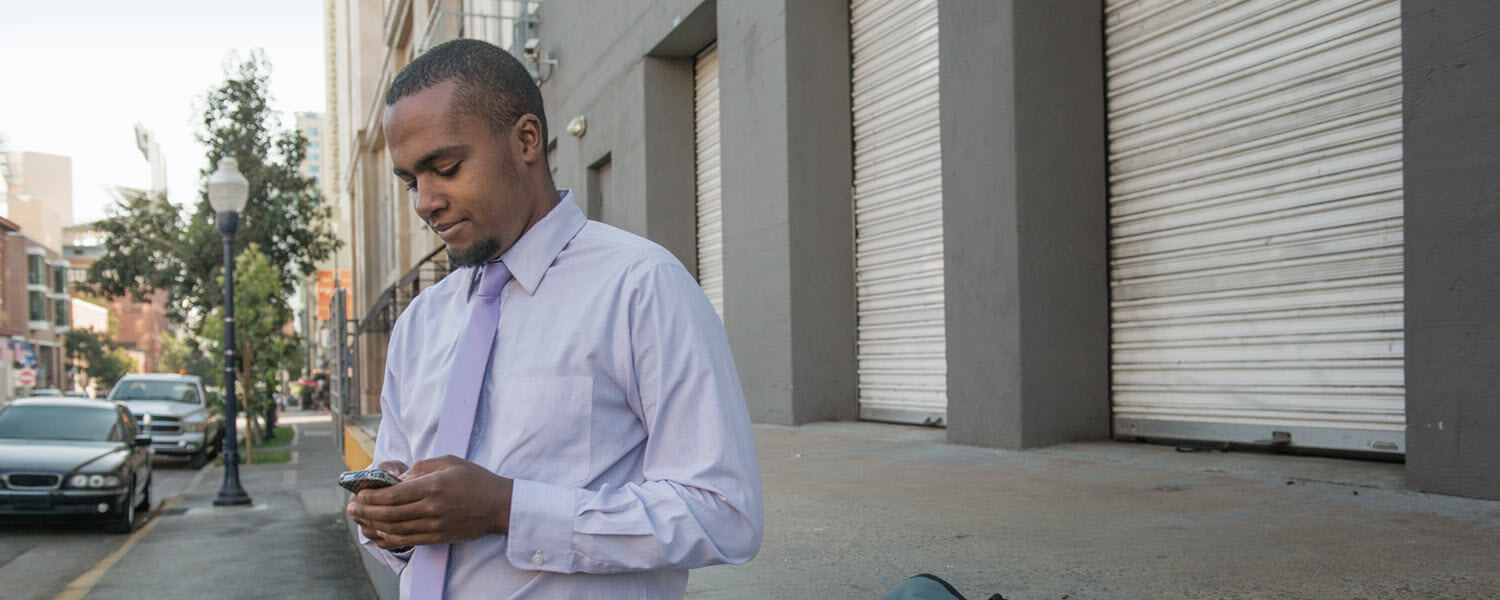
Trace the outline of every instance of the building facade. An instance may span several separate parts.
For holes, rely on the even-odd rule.
[[[24,232],[12,222],[6,221],[1,225],[5,229],[0,272],[0,320],[0,336],[6,336],[5,346],[0,355],[10,355],[11,378],[1,383],[10,389],[56,388],[65,390],[72,389],[64,348],[64,337],[71,324],[71,297],[68,290],[67,263],[60,254]],[[20,376],[23,371],[32,373],[29,386]]]
[[[0,354],[8,357],[9,376],[0,381],[0,386],[14,394],[15,389],[53,388],[72,389],[63,342],[65,333],[70,327],[71,301],[67,261],[62,257],[63,227],[72,221],[71,162],[70,157],[27,151],[10,152],[5,166],[2,204],[5,220],[0,295],[0,335],[8,337]]]
[[[114,331],[110,333],[110,339],[126,351],[135,362],[135,372],[149,373],[162,371],[163,338],[170,335],[170,322],[167,316],[167,304],[170,294],[165,290],[155,290],[141,303],[128,296],[123,296],[101,303],[113,318]],[[65,244],[63,248],[63,256],[68,263],[71,283],[86,281],[88,268],[103,255],[102,236],[92,224],[79,224],[64,229]]]
[[[1490,365],[1500,346],[1500,276],[1500,172],[1496,168],[1499,9],[1486,4],[1431,0],[1294,3],[1170,3],[1122,0],[1088,3],[878,1],[549,0],[514,14],[509,39],[476,27],[451,31],[509,47],[534,69],[548,107],[550,167],[591,217],[650,238],[672,251],[698,278],[725,321],[753,419],[768,424],[863,418],[944,427],[951,442],[1020,449],[1081,440],[1113,439],[1335,453],[1404,461],[1414,489],[1500,499],[1500,374]],[[380,132],[381,90],[409,59],[482,3],[393,2],[335,10],[341,33],[340,101],[341,163],[353,214],[362,409],[376,410],[384,344],[381,333],[411,296],[444,271],[437,239],[420,227],[390,173]]]

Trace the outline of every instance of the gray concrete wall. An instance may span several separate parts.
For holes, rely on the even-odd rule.
[[[1103,439],[1109,435],[1107,242],[1102,17],[1097,3],[954,2],[939,3],[949,440],[955,442],[1009,448],[1025,448],[1078,440]]]
[[[724,232],[725,320],[753,420],[786,425],[856,417],[854,350],[855,330],[853,279],[852,165],[847,3],[842,0],[781,0],[760,2],[725,2],[718,7]]]
[[[1422,490],[1500,500],[1500,369],[1495,368],[1500,354],[1500,110],[1500,4],[1454,0],[1408,0],[1403,2],[1404,138],[1406,302],[1407,467],[1410,485]]]
[[[596,193],[597,178],[589,170],[610,157],[610,188],[600,212],[606,222],[647,237],[673,251],[689,269],[697,269],[693,113],[693,58],[707,45],[719,39],[723,196],[725,227],[725,320],[753,419],[784,424],[858,416],[854,393],[854,321],[848,31],[847,2],[839,0],[716,3],[712,0],[627,0],[605,3],[576,0],[551,0],[541,6],[540,51],[553,53],[560,64],[542,86],[551,134],[556,141],[557,184],[574,188],[581,206]],[[563,131],[568,121],[580,115],[588,122],[587,134],[576,138]]]
[[[541,5],[540,52],[551,52],[559,63],[541,86],[547,113],[550,138],[556,139],[557,186],[572,188],[581,207],[595,192],[590,169],[609,157],[611,183],[602,212],[603,221],[660,243],[693,269],[696,255],[693,183],[691,63],[647,57],[655,47],[681,27],[687,17],[702,5],[702,0],[623,0],[603,3],[580,0],[552,0]],[[584,135],[577,137],[565,133],[567,122],[581,115],[588,125]]]

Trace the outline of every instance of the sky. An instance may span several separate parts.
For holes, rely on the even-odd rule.
[[[200,171],[207,166],[206,150],[194,139],[205,94],[224,80],[231,56],[247,57],[253,48],[263,49],[271,65],[271,107],[282,114],[284,129],[294,127],[293,112],[325,110],[323,7],[322,0],[71,0],[64,2],[0,0],[0,138],[7,149],[65,155],[72,158],[74,222],[88,222],[106,216],[106,207],[114,201],[108,190],[116,186],[150,188],[150,167],[133,139],[136,122],[157,135],[166,164],[169,199],[175,203],[195,201],[201,187]]]

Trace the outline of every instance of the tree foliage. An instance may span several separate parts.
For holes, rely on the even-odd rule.
[[[249,201],[240,216],[240,228],[234,239],[236,252],[255,243],[273,264],[283,265],[279,298],[286,301],[301,276],[313,272],[315,263],[329,257],[339,244],[328,225],[330,213],[311,178],[303,177],[298,169],[307,152],[307,140],[298,131],[279,128],[279,116],[269,107],[270,64],[258,50],[246,60],[227,70],[225,81],[205,95],[198,140],[208,148],[205,164],[199,171],[204,181],[216,168],[220,157],[234,157],[249,183]],[[222,272],[222,244],[204,186],[190,205],[180,208],[159,197],[126,190],[99,226],[105,240],[105,253],[90,270],[85,284],[109,299],[129,294],[143,300],[154,289],[166,289],[172,295],[168,314],[175,322],[185,322],[222,304],[222,291],[215,283]]]
[[[101,394],[109,391],[117,381],[136,367],[135,362],[124,349],[117,346],[106,335],[102,335],[88,329],[69,329],[65,335],[64,346],[67,354],[74,362],[84,362],[84,373],[97,387]]]
[[[199,339],[181,334],[169,334],[162,337],[162,353],[160,361],[161,370],[165,372],[181,372],[186,374],[199,376],[206,386],[222,386],[222,360],[211,354],[211,350],[203,346]]]
[[[304,350],[299,338],[285,331],[285,325],[291,321],[292,315],[290,308],[276,296],[281,288],[282,269],[272,263],[257,245],[252,244],[236,257],[234,276],[235,340],[236,372],[240,403],[246,415],[261,415],[272,401],[272,394],[276,389],[278,370],[285,367],[293,378],[300,377],[300,366],[305,359]],[[201,330],[205,344],[217,356],[222,356],[223,324],[223,310],[221,306],[210,313]]]
[[[198,140],[208,149],[200,173],[204,182],[222,157],[234,157],[249,184],[249,199],[239,218],[240,227],[233,241],[237,258],[236,297],[237,345],[243,346],[237,371],[249,399],[259,400],[262,386],[274,380],[277,370],[300,371],[302,357],[300,337],[282,329],[291,319],[290,300],[300,279],[336,250],[338,242],[328,225],[330,209],[324,204],[313,179],[301,176],[299,168],[307,153],[307,139],[294,129],[281,129],[279,116],[271,109],[269,92],[270,64],[258,50],[245,60],[230,59],[224,81],[204,95]],[[204,185],[191,203],[177,207],[162,197],[126,190],[98,226],[104,238],[104,255],[90,268],[84,286],[104,299],[127,295],[141,302],[157,289],[169,291],[168,316],[173,322],[186,325],[192,333],[177,346],[169,346],[165,367],[202,374],[207,359],[208,381],[219,381],[215,360],[222,335],[223,273],[223,244]]]

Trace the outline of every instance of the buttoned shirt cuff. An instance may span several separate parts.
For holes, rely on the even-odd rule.
[[[575,561],[572,545],[577,491],[573,488],[525,480],[514,480],[513,484],[506,554],[511,565],[518,569],[571,573]]]

